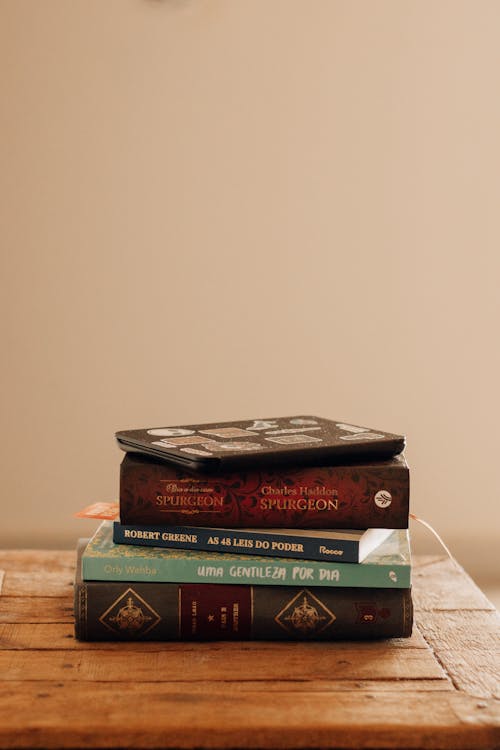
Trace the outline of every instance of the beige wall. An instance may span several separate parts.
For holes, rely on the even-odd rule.
[[[407,434],[413,478],[412,510],[437,526],[459,558],[477,575],[498,574],[500,426],[499,402],[500,78],[500,2],[483,0],[344,0],[0,0],[1,170],[0,220],[2,229],[2,480],[0,544],[11,546],[70,546],[95,526],[71,515],[90,501],[116,498],[120,456],[112,435],[120,428],[309,412]],[[425,535],[415,532],[417,550],[438,548]]]

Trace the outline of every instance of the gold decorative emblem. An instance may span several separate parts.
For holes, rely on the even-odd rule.
[[[151,630],[160,622],[161,618],[155,610],[139,595],[130,587],[120,596],[113,603],[103,614],[99,619],[101,623],[111,631],[127,636],[142,636]]]
[[[316,635],[324,630],[335,621],[336,617],[317,597],[307,590],[301,590],[279,613],[274,620],[284,629],[288,632],[294,634],[298,632],[303,636]]]

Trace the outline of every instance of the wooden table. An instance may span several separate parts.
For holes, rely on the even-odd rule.
[[[0,570],[4,571],[0,600],[0,748],[382,748],[500,748],[499,615],[468,576],[448,559],[424,558],[414,560],[414,595],[417,625],[411,638],[369,643],[153,643],[140,644],[76,643],[72,626],[72,584],[75,554],[71,552],[0,551]]]

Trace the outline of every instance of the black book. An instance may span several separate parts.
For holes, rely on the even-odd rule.
[[[282,464],[309,465],[344,463],[350,460],[388,458],[403,451],[405,444],[404,436],[314,416],[299,415],[297,416],[148,428],[119,431],[115,436],[121,449],[145,454],[196,471],[224,471],[256,465],[278,465]]]

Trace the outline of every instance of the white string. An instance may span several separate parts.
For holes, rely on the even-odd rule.
[[[429,530],[430,530],[446,552],[450,559],[455,563],[455,559],[447,546],[439,534],[429,523],[424,520],[419,518],[413,513],[409,513],[409,517],[413,520],[418,522],[424,526]]]

